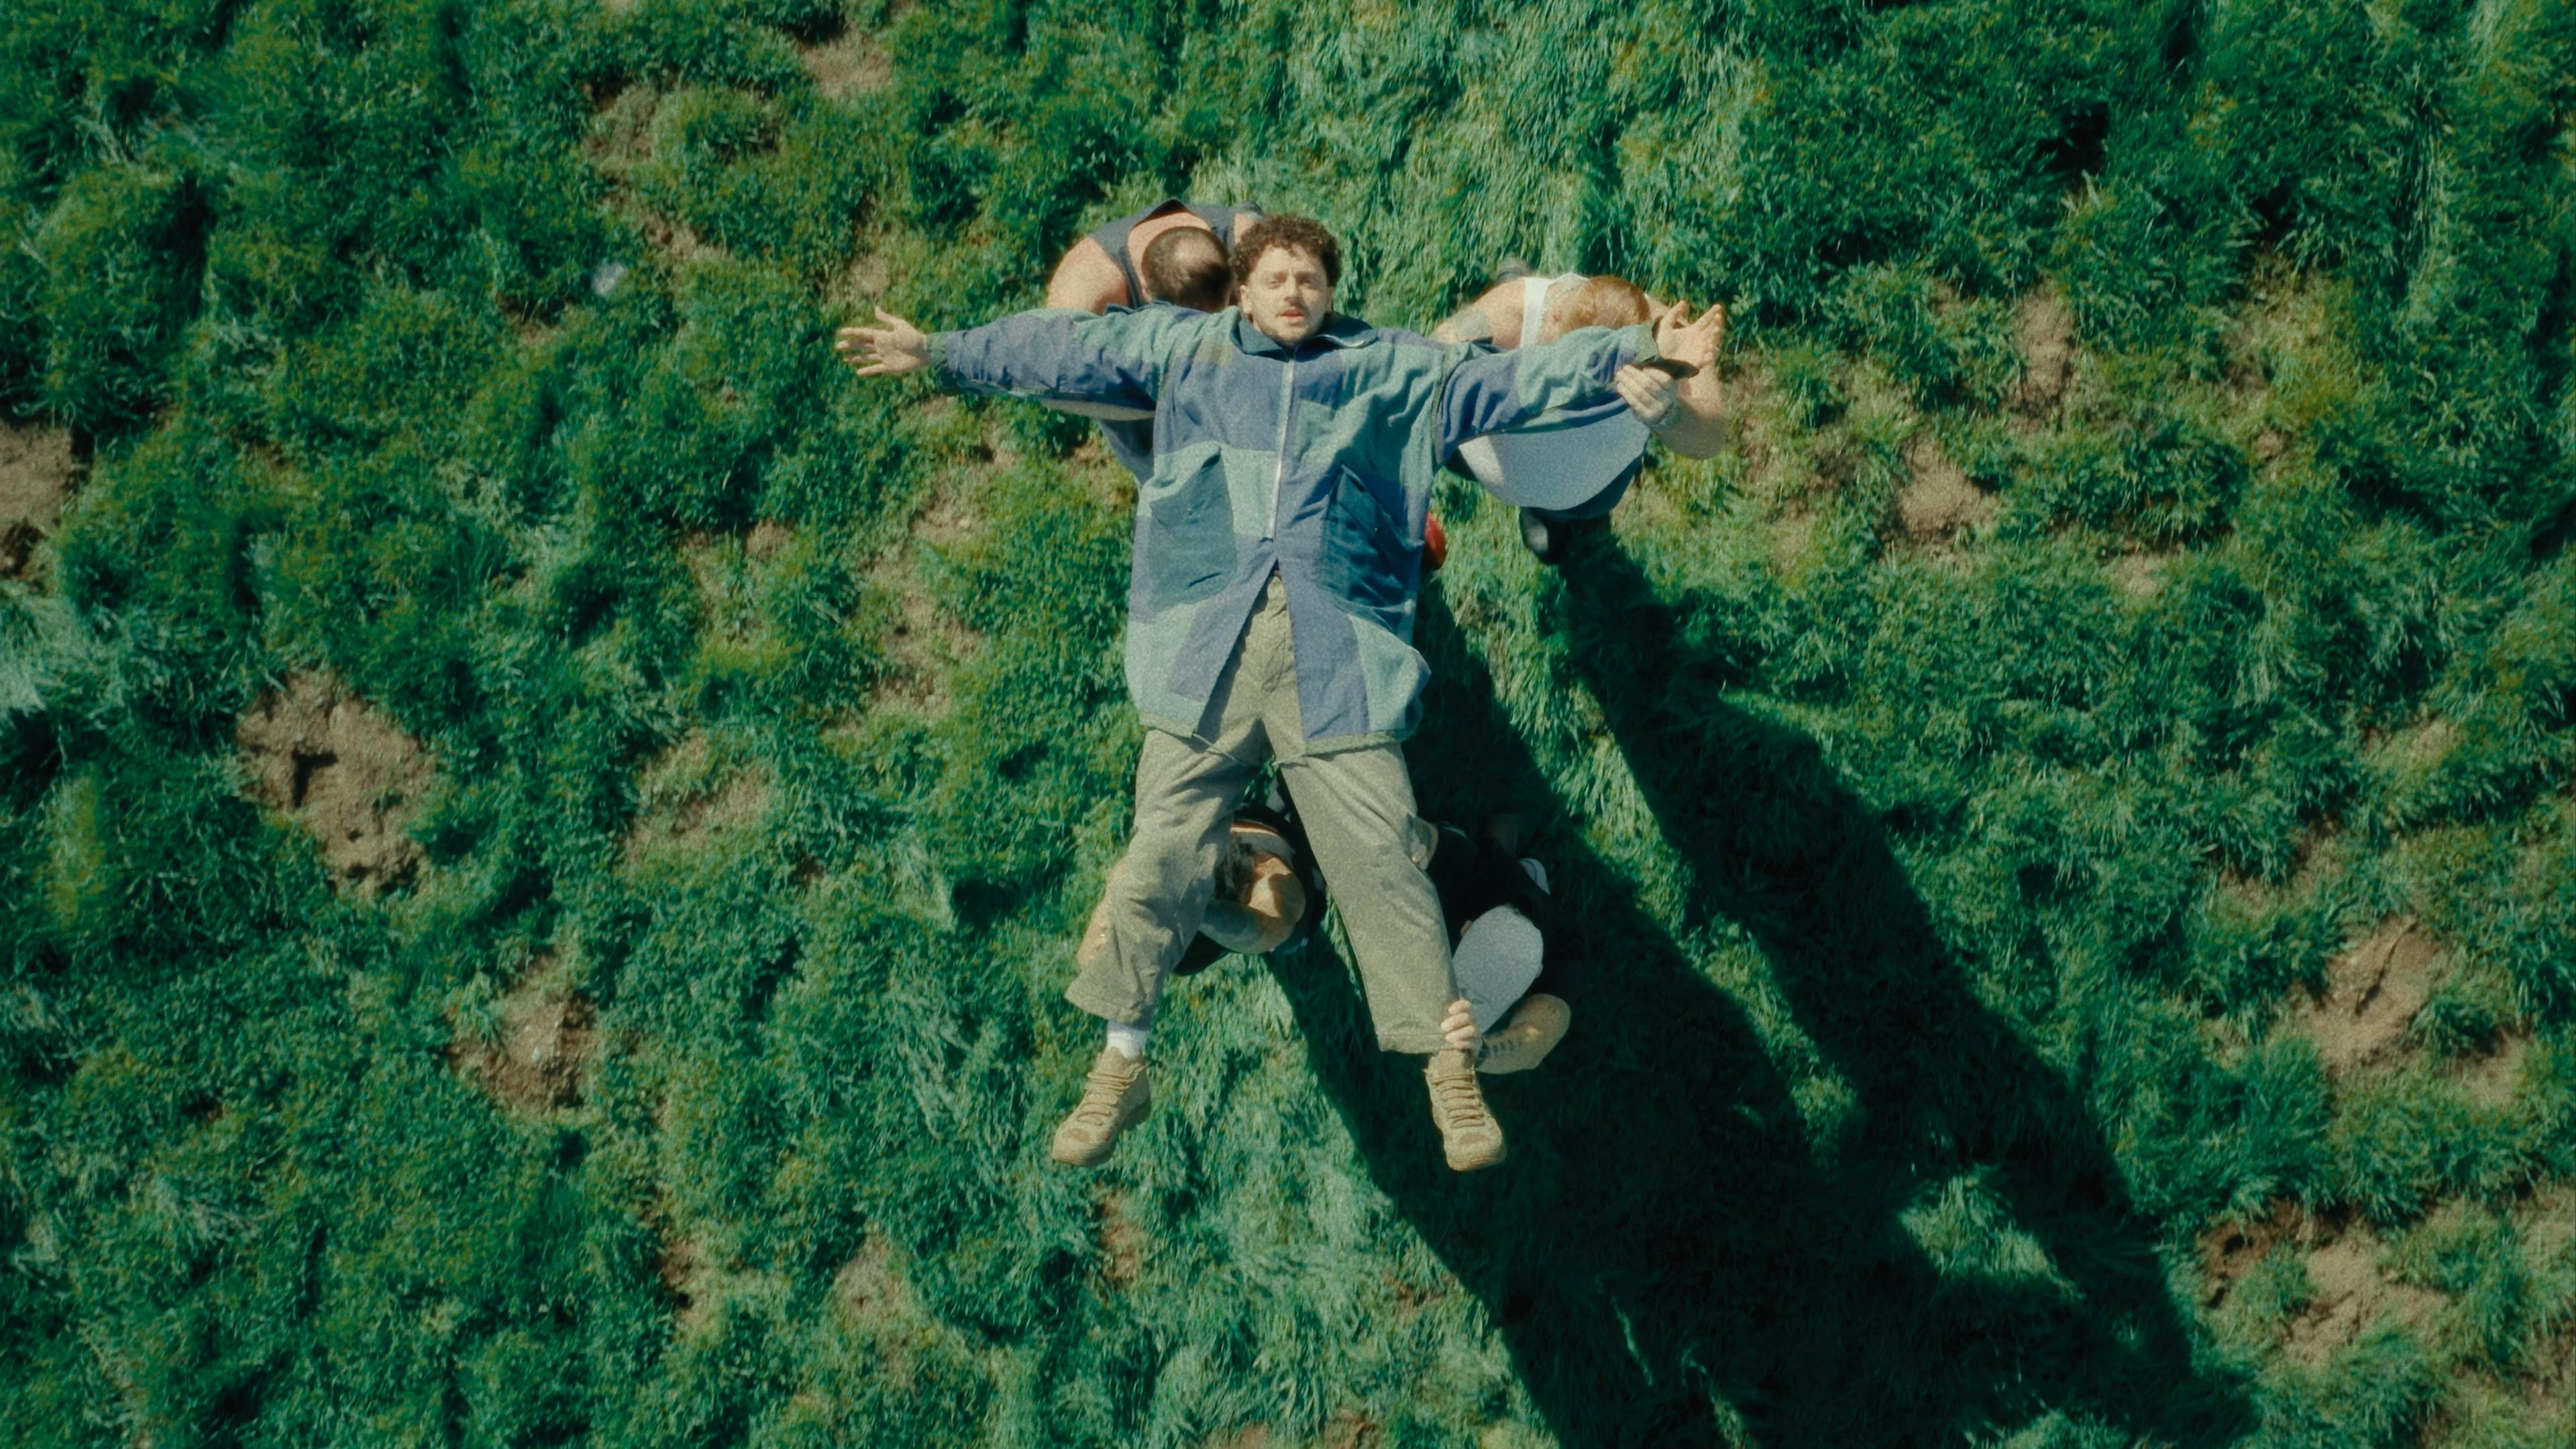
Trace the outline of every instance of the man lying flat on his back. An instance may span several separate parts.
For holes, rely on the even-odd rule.
[[[1255,769],[1275,755],[1346,922],[1381,1049],[1427,1055],[1428,1092],[1450,1166],[1463,1171],[1502,1160],[1504,1134],[1485,1109],[1468,1053],[1448,1047],[1440,1022],[1455,992],[1442,910],[1412,844],[1417,811],[1398,742],[1415,727],[1427,666],[1410,644],[1429,495],[1439,462],[1472,437],[1623,410],[1611,379],[1657,346],[1649,328],[1579,331],[1556,343],[1503,353],[1377,329],[1332,311],[1340,264],[1337,241],[1315,221],[1282,215],[1250,227],[1235,250],[1240,306],[1209,316],[1161,306],[1100,316],[1046,309],[932,337],[880,312],[884,327],[844,329],[838,346],[865,376],[928,369],[951,387],[1037,399],[1106,402],[1155,409],[1154,471],[1138,500],[1125,652],[1128,687],[1148,730],[1137,770],[1135,833],[1107,894],[1107,930],[1081,954],[1068,999],[1109,1022],[1111,1037],[1053,1147],[1059,1161],[1096,1163],[1151,1106],[1141,1045],[1169,971],[1200,928],[1235,805]]]
[[[1059,261],[1046,289],[1045,306],[1095,312],[1160,302],[1211,314],[1227,305],[1232,290],[1231,249],[1238,230],[1259,218],[1255,210],[1168,198],[1098,228],[1074,244]],[[1151,412],[1098,404],[1061,404],[1062,410],[1094,417],[1112,454],[1142,482],[1150,476],[1152,447]]]

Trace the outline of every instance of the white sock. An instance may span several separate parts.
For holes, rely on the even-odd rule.
[[[1109,1022],[1107,1026],[1107,1046],[1120,1052],[1133,1060],[1140,1060],[1144,1057],[1150,1026],[1149,1021],[1138,1023]]]

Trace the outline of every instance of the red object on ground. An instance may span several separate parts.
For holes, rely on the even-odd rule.
[[[1447,543],[1445,532],[1436,513],[1427,515],[1424,539],[1426,572],[1436,572],[1445,562]]]

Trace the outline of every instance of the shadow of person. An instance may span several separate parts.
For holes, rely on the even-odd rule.
[[[1638,904],[1629,881],[1567,828],[1538,845],[1579,955],[1575,1031],[1538,1072],[1486,1081],[1513,1148],[1504,1167],[1464,1178],[1443,1167],[1415,1059],[1376,1052],[1354,993],[1321,940],[1302,962],[1274,963],[1323,1082],[1373,1178],[1497,1322],[1535,1405],[1563,1445],[1936,1446],[2001,1435],[2055,1413],[2149,1443],[2224,1444],[2250,1427],[2237,1385],[2197,1366],[2146,1224],[2131,1212],[2101,1134],[2063,1080],[1974,996],[1869,812],[1834,779],[1810,740],[1728,704],[1632,561],[1595,543],[1563,589],[1570,649],[1689,880],[1683,945]],[[1544,819],[1556,797],[1435,591],[1425,591],[1421,638],[1436,678],[1411,755],[1425,814],[1457,820],[1505,809]],[[1738,1000],[1693,960],[1730,943],[1759,950],[1778,995]],[[1817,1061],[1784,1075],[1774,1055],[1812,1051]]]

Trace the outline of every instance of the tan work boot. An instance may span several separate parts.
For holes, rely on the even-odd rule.
[[[1086,1076],[1082,1097],[1055,1133],[1049,1154],[1056,1162],[1073,1166],[1092,1166],[1109,1158],[1120,1132],[1146,1119],[1151,1113],[1150,1087],[1144,1060],[1130,1057],[1114,1048],[1104,1048]]]
[[[1525,1071],[1538,1066],[1567,1033],[1571,1021],[1570,1005],[1553,995],[1538,993],[1523,998],[1506,1021],[1481,1044],[1477,1067],[1483,1074],[1503,1074]]]
[[[1430,1055],[1425,1071],[1433,1118],[1441,1133],[1447,1166],[1458,1172],[1478,1170],[1504,1161],[1507,1149],[1501,1127],[1486,1109],[1470,1053],[1450,1048]]]

